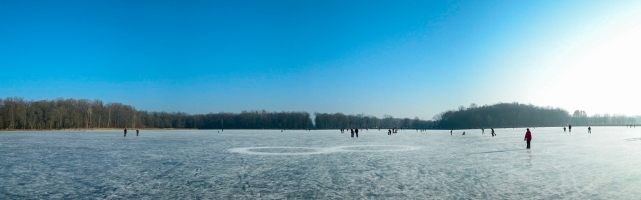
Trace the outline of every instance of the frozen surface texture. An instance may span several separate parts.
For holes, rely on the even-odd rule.
[[[337,130],[311,131],[248,130],[202,131],[142,131],[138,137],[131,133],[125,138],[120,131],[54,132],[0,132],[0,199],[281,199],[534,199],[638,199],[641,195],[641,128],[609,127],[592,127],[592,134],[587,134],[587,127],[574,127],[571,134],[558,127],[531,129],[533,133],[532,149],[525,150],[524,129],[496,129],[497,137],[491,137],[488,129],[484,135],[480,130],[456,130],[451,136],[449,130],[420,132],[408,130],[389,136],[386,130],[362,130],[357,139]]]

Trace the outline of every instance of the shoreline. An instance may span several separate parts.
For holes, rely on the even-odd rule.
[[[69,132],[76,131],[80,132],[81,131],[123,131],[125,128],[85,128],[73,129],[68,128],[64,129],[0,129],[0,132],[7,132],[30,131],[64,131]],[[221,130],[219,129],[208,129],[186,128],[140,128],[136,130],[162,130],[160,131],[167,130]],[[225,129],[226,130],[274,130],[278,131],[281,130],[288,131],[305,130],[309,129]],[[425,130],[434,130],[438,131],[457,130],[471,130],[482,129],[478,128],[446,129],[437,128],[435,129],[422,129]],[[534,127],[494,127],[494,129],[511,129],[532,128],[536,128]],[[627,125],[595,125],[591,127],[624,127]],[[537,128],[562,128],[568,126],[544,126],[546,127],[535,127]],[[310,129],[308,131],[324,130],[341,130],[339,129]],[[575,127],[587,127],[591,125],[576,125]],[[135,131],[136,129],[127,128],[128,131]],[[405,130],[417,130],[415,129],[408,129],[402,129]],[[369,128],[373,130],[377,130],[377,128]],[[383,129],[389,129],[387,128],[380,128]]]
[[[86,128],[74,129],[70,129],[66,128],[68,129],[0,129],[0,132],[4,132],[23,131],[121,131],[125,129],[126,128]],[[143,130],[200,130],[198,129],[178,128],[147,128],[131,129],[127,128],[128,131]]]

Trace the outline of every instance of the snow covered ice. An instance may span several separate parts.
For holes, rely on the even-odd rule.
[[[592,127],[592,134],[587,134],[587,127],[573,127],[573,133],[564,132],[561,127],[533,129],[532,149],[526,151],[524,139],[525,128],[495,129],[498,137],[491,137],[489,129],[483,135],[480,130],[455,130],[452,136],[449,130],[433,130],[422,132],[407,130],[388,136],[386,130],[362,130],[357,138],[351,138],[349,133],[342,133],[338,130],[303,131],[257,130],[225,130],[222,134],[216,130],[194,131],[141,131],[138,137],[133,134],[123,137],[122,131],[90,131],[84,132],[48,131],[0,132],[0,199],[278,199],[288,198],[299,199],[519,199],[523,198],[546,199],[635,199],[641,195],[641,128],[611,127]]]

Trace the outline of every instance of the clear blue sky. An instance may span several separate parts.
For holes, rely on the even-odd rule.
[[[30,100],[65,98],[83,98],[130,104],[141,110],[158,111],[182,111],[192,114],[260,109],[276,111],[341,112],[348,114],[364,113],[381,117],[385,114],[402,117],[430,119],[439,112],[463,106],[513,102],[584,110],[590,115],[598,113],[641,115],[638,75],[641,62],[636,55],[624,52],[641,52],[637,33],[641,28],[641,1],[383,1],[95,1],[0,1],[0,97],[18,96]],[[615,51],[608,57],[600,56]]]

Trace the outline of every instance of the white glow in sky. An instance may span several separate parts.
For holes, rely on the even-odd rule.
[[[547,69],[555,69],[549,78],[543,83],[541,89],[533,96],[533,104],[553,105],[567,109],[571,112],[578,109],[587,111],[589,115],[606,113],[615,114],[641,115],[641,96],[639,88],[641,81],[641,9],[634,7],[609,19],[607,23],[599,24],[591,29],[592,33],[585,33],[585,35],[596,35],[595,37],[575,38],[579,40],[586,39],[576,46],[566,47],[567,51],[557,59],[542,68]]]

